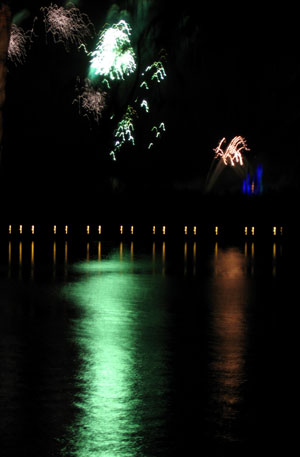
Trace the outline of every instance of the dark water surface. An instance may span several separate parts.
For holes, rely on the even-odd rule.
[[[300,255],[294,244],[271,238],[265,240],[230,243],[214,241],[133,241],[113,243],[99,241],[74,243],[63,240],[44,242],[14,239],[1,241],[0,300],[0,456],[156,457],[180,455],[225,456],[271,455],[277,450],[286,453],[294,435],[291,413],[296,395],[293,368],[297,362],[293,350],[297,337],[293,337],[298,295],[298,267],[292,261]]]

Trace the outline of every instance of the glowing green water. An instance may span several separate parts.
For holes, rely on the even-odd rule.
[[[156,417],[157,431],[163,426],[165,410],[164,397],[166,387],[163,372],[165,359],[164,346],[159,343],[164,322],[164,312],[159,302],[150,313],[145,304],[145,296],[149,295],[149,300],[153,301],[153,293],[157,279],[161,283],[164,279],[147,276],[141,271],[133,273],[133,265],[130,259],[121,258],[118,252],[109,259],[81,263],[76,269],[80,279],[65,286],[64,293],[67,299],[73,301],[77,306],[81,318],[74,318],[74,340],[80,351],[81,364],[77,378],[80,393],[74,401],[79,413],[75,424],[69,432],[68,441],[72,443],[74,455],[85,457],[94,456],[121,457],[142,455],[141,448],[150,437],[145,435],[148,420],[153,424],[151,404],[155,403],[156,415],[158,404],[161,414]],[[145,409],[145,399],[147,399],[149,410]]]

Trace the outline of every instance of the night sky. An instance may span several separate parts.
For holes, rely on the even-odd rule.
[[[275,7],[264,12],[252,4],[234,11],[214,5],[198,10],[198,2],[187,0],[181,4],[154,0],[124,1],[76,1],[82,13],[86,13],[99,33],[105,23],[125,17],[132,27],[132,44],[137,56],[137,72],[163,55],[167,78],[153,90],[149,98],[152,109],[146,122],[139,116],[136,126],[136,147],[123,147],[114,163],[108,153],[112,148],[115,124],[108,118],[114,112],[117,119],[137,94],[137,78],[135,74],[113,87],[107,107],[99,124],[80,115],[75,99],[78,77],[82,80],[87,76],[89,60],[86,54],[71,44],[67,51],[62,43],[54,43],[51,33],[46,36],[40,6],[48,6],[51,2],[10,2],[13,16],[26,9],[27,13],[19,24],[25,30],[31,29],[35,16],[34,34],[24,64],[8,63],[6,101],[4,113],[4,134],[1,169],[1,185],[10,188],[8,207],[36,208],[38,199],[42,195],[46,205],[54,207],[63,200],[74,208],[81,197],[90,201],[90,206],[101,204],[108,207],[113,195],[125,193],[139,195],[139,203],[162,190],[167,191],[169,196],[180,191],[201,191],[214,156],[213,150],[223,136],[230,140],[235,134],[245,137],[250,149],[246,158],[253,170],[259,162],[263,164],[265,192],[295,194],[298,189],[299,161],[300,71],[299,32],[296,12],[286,7]],[[217,191],[226,194],[241,188],[239,178],[230,170],[225,170]],[[160,140],[148,151],[146,142],[150,127],[158,119],[164,119],[166,131]],[[88,50],[94,50],[95,38],[87,42]]]

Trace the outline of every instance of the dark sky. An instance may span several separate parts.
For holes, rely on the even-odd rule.
[[[82,12],[88,15],[98,32],[107,20],[125,16],[132,25],[132,42],[138,58],[138,71],[153,62],[164,49],[167,78],[151,94],[151,121],[143,123],[139,115],[136,126],[137,146],[119,151],[117,163],[112,164],[109,155],[112,146],[114,125],[108,116],[113,112],[120,116],[129,101],[133,102],[138,79],[135,75],[112,89],[107,109],[98,125],[79,115],[77,103],[72,103],[76,95],[76,79],[86,77],[88,66],[88,56],[71,45],[68,52],[61,43],[55,44],[50,33],[46,38],[40,6],[48,6],[51,2],[11,2],[13,16],[26,8],[28,15],[20,24],[24,30],[30,29],[36,16],[33,40],[24,63],[16,65],[9,61],[5,115],[4,161],[10,173],[20,178],[26,174],[40,183],[47,168],[62,186],[64,181],[71,187],[80,180],[86,185],[88,180],[121,178],[131,180],[141,172],[151,181],[153,174],[175,185],[197,186],[205,178],[213,157],[213,149],[224,135],[229,140],[236,135],[244,135],[250,149],[246,158],[253,167],[263,162],[266,185],[278,189],[297,184],[299,171],[300,65],[297,14],[286,6],[274,7],[264,12],[252,4],[234,11],[212,5],[197,11],[198,2],[187,0],[181,4],[165,1],[85,1],[77,2]],[[145,146],[150,123],[154,123],[162,118],[166,125],[166,133],[150,152]],[[88,46],[91,50],[95,41],[90,40]]]

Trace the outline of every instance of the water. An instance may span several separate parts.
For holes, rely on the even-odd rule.
[[[0,300],[0,420],[1,456],[152,457],[182,455],[227,456],[269,455],[279,449],[286,452],[293,436],[293,423],[290,411],[294,405],[297,389],[294,384],[294,329],[298,271],[291,262],[298,255],[294,244],[271,237],[260,242],[239,240],[229,243],[212,240],[134,241],[112,243],[99,241],[74,243],[63,240],[46,242],[15,239],[1,241]]]

